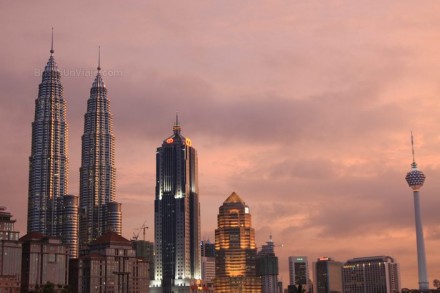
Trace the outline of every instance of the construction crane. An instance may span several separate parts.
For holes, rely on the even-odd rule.
[[[142,225],[141,227],[136,229],[134,233],[133,231],[133,240],[138,240],[140,232],[142,231],[143,233],[143,238],[144,242],[145,240],[146,229],[150,229],[148,228],[150,227],[146,226],[146,220]],[[135,232],[138,231],[137,233]]]

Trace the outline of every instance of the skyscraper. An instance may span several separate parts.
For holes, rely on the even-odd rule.
[[[272,235],[270,235],[269,240],[266,244],[262,246],[262,249],[258,252],[256,260],[256,268],[257,274],[261,279],[262,293],[277,293],[278,289],[278,276],[279,272],[278,263],[278,257],[276,257],[274,249],[275,245],[272,239]]]
[[[420,205],[419,194],[420,188],[424,185],[425,176],[422,171],[417,169],[417,165],[415,161],[414,150],[413,137],[411,132],[412,153],[413,157],[412,168],[407,174],[405,178],[409,186],[413,191],[414,200],[415,218],[417,245],[418,274],[419,284],[419,289],[423,292],[429,290],[429,286],[426,263],[426,258],[422,223]]]
[[[251,222],[251,216],[249,208],[241,198],[234,192],[223,202],[219,209],[218,220],[218,227],[215,231],[216,257],[216,276],[214,282],[215,292],[220,293],[234,293],[238,292],[245,293],[261,293],[261,283],[260,279],[256,274],[256,258],[255,231],[252,227]]]
[[[48,236],[61,237],[62,224],[61,215],[62,197],[66,194],[68,181],[68,163],[67,150],[68,128],[66,120],[66,103],[63,96],[63,87],[61,83],[61,74],[58,68],[53,55],[53,32],[52,35],[52,43],[49,59],[42,74],[42,81],[39,86],[38,96],[35,102],[35,117],[32,126],[32,147],[29,159],[30,164],[29,175],[27,232],[39,232]]]
[[[316,290],[313,291],[316,293],[342,293],[342,263],[335,261],[331,258],[325,257],[320,257],[314,264],[314,278],[315,286]]]
[[[155,280],[152,284],[152,292],[189,292],[190,286],[194,279],[201,279],[200,227],[200,212],[198,188],[197,159],[196,150],[192,147],[191,140],[182,136],[177,115],[172,135],[163,141],[162,146],[156,149],[156,184],[155,207],[155,247],[156,251],[155,272]]]
[[[311,287],[309,273],[309,269],[308,260],[307,256],[289,256],[289,285],[293,286],[296,285],[302,285],[306,292],[311,292]]]
[[[115,201],[115,181],[116,171],[114,161],[114,136],[112,130],[112,115],[110,111],[110,103],[107,97],[107,89],[102,79],[100,63],[100,58],[98,58],[97,74],[90,91],[90,97],[87,102],[87,111],[85,115],[84,133],[82,137],[82,158],[80,172],[80,250],[86,249],[88,244],[102,235],[106,232],[111,231],[121,234],[121,205]]]
[[[343,293],[375,293],[379,292],[388,293],[395,293],[400,292],[399,264],[394,261],[394,259],[388,256],[376,256],[372,257],[366,257],[350,259],[344,265],[342,270],[343,282]]]

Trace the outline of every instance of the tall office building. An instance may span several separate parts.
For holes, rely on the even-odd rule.
[[[87,102],[87,111],[85,115],[84,133],[82,137],[82,158],[80,172],[80,218],[79,222],[80,228],[80,250],[87,249],[87,245],[108,231],[113,231],[120,235],[122,230],[121,217],[121,205],[115,201],[115,180],[116,172],[114,160],[114,136],[112,130],[112,115],[110,111],[110,103],[107,97],[107,89],[102,79],[100,63],[100,58],[98,58],[97,74],[90,91],[90,97]]]
[[[343,293],[375,293],[379,292],[388,293],[396,293],[400,291],[399,265],[394,260],[394,259],[388,256],[376,256],[372,257],[366,257],[350,259],[344,264],[342,272],[343,280]]]
[[[279,272],[278,263],[278,257],[276,257],[274,249],[275,245],[272,239],[272,235],[270,235],[269,240],[266,244],[262,246],[262,249],[258,252],[256,260],[256,268],[257,274],[261,279],[261,283],[262,293],[277,293],[278,289],[278,276]]]
[[[67,155],[68,127],[66,120],[66,103],[63,96],[63,87],[61,83],[61,74],[54,59],[53,40],[53,33],[49,60],[42,74],[42,81],[39,86],[38,97],[35,102],[35,118],[32,124],[32,147],[30,161],[28,201],[27,233],[38,232],[47,236],[60,238],[64,244],[69,246],[70,255],[74,258],[77,254],[77,223],[73,223],[71,218],[64,212],[71,213],[71,207],[64,206],[69,202],[71,196],[66,195],[68,184],[68,159]],[[71,232],[66,234],[66,228]]]
[[[196,150],[192,147],[190,138],[183,137],[177,115],[176,122],[173,128],[173,134],[164,140],[161,147],[157,148],[156,157],[156,184],[155,207],[155,247],[156,251],[155,270],[155,280],[151,284],[152,292],[189,292],[191,284],[196,280],[200,280],[201,274],[200,229],[200,212],[198,188],[197,159]]]
[[[418,274],[419,286],[420,291],[424,292],[429,290],[428,274],[427,273],[426,258],[424,241],[423,228],[421,216],[420,201],[419,196],[419,192],[424,183],[425,177],[422,171],[418,170],[417,165],[415,161],[414,148],[413,137],[411,132],[412,153],[413,157],[413,161],[411,165],[412,169],[408,172],[405,178],[409,186],[413,191],[414,200],[415,218],[417,249],[418,270]]]
[[[289,285],[293,286],[296,285],[301,285],[305,290],[305,292],[311,292],[311,286],[310,282],[309,269],[308,260],[307,256],[289,256]]]
[[[218,220],[218,227],[215,231],[216,257],[216,277],[214,281],[215,292],[220,293],[261,293],[261,283],[260,279],[256,274],[256,258],[255,231],[252,227],[251,222],[251,216],[249,208],[241,198],[234,192],[227,198],[219,209]]]
[[[316,293],[342,293],[342,263],[327,257],[320,257],[314,264],[314,278],[315,286],[316,290],[313,291]]]
[[[38,232],[54,237],[61,237],[61,228],[62,222],[60,216],[62,212],[62,197],[66,194],[68,181],[68,163],[67,150],[68,128],[66,120],[66,103],[63,96],[63,87],[61,83],[61,74],[53,57],[53,37],[49,60],[42,74],[42,81],[39,86],[38,96],[35,102],[35,117],[32,126],[32,144],[31,155],[29,159],[30,164],[29,177],[28,204],[27,233]]]

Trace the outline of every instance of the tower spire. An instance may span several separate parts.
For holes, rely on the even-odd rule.
[[[98,46],[98,65],[97,70],[100,71],[101,70],[100,63],[100,46]]]
[[[175,133],[180,133],[181,129],[181,126],[179,122],[178,112],[176,112],[176,118],[175,123],[173,127],[174,134]]]
[[[54,52],[53,45],[54,41],[53,32],[54,28],[52,26],[51,41],[51,51],[50,49],[51,56]]]

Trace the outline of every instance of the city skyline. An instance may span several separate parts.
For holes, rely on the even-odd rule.
[[[233,190],[241,194],[253,208],[253,219],[258,247],[264,243],[269,232],[285,247],[276,249],[283,281],[288,283],[287,262],[288,255],[307,255],[310,261],[325,254],[341,261],[365,255],[392,255],[401,265],[402,287],[417,288],[417,270],[413,202],[403,178],[410,165],[409,130],[413,130],[417,138],[418,165],[428,177],[420,200],[422,208],[429,281],[440,276],[440,269],[435,267],[440,257],[435,250],[440,238],[438,214],[440,183],[440,121],[439,117],[440,43],[437,39],[439,4],[430,0],[420,7],[405,1],[398,3],[270,3],[235,3],[227,1],[223,4],[170,5],[136,2],[126,8],[98,3],[88,6],[50,3],[51,18],[42,18],[44,5],[10,3],[1,11],[2,35],[9,40],[2,49],[2,122],[1,161],[6,171],[2,172],[2,203],[17,218],[16,228],[22,236],[26,230],[28,160],[31,142],[31,123],[41,72],[50,48],[50,28],[54,25],[56,59],[63,75],[64,97],[68,105],[67,120],[69,124],[69,194],[79,195],[80,142],[86,101],[95,72],[96,47],[101,44],[106,67],[106,83],[111,84],[112,111],[115,118],[117,180],[116,197],[123,205],[123,236],[129,238],[146,219],[149,227],[146,240],[153,240],[154,151],[173,122],[174,113],[178,110],[184,128],[198,148],[201,198],[202,238],[214,239],[216,209]]]

